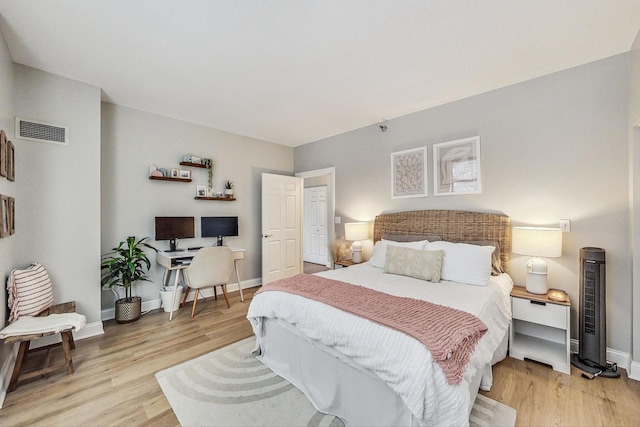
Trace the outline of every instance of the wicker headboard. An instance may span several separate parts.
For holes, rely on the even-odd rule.
[[[376,216],[374,226],[373,238],[375,243],[385,235],[438,235],[444,240],[455,242],[462,241],[476,241],[483,240],[499,242],[500,248],[500,255],[503,268],[509,272],[509,257],[511,249],[511,235],[510,218],[505,215],[452,210],[421,210],[392,213],[387,213]]]

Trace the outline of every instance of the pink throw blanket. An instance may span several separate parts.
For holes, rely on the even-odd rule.
[[[393,296],[364,287],[313,275],[301,274],[271,283],[262,287],[257,293],[268,291],[282,291],[318,301],[400,331],[422,342],[431,353],[433,358],[441,367],[449,384],[457,384],[461,382],[464,370],[477,343],[488,329],[484,323],[475,316],[463,311],[425,301],[410,298]]]

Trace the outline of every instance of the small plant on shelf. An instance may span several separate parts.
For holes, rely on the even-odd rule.
[[[225,195],[230,198],[233,197],[234,192],[233,191],[234,183],[228,180],[225,183]]]

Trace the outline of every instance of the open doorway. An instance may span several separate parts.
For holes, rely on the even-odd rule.
[[[327,244],[334,239],[335,233],[334,227],[335,207],[335,168],[327,168],[323,169],[296,173],[297,177],[303,178],[303,203],[304,209],[303,216],[304,220],[303,229],[307,230],[303,232],[303,257],[306,271],[314,272],[319,271],[319,267],[330,268],[332,264],[329,254]],[[307,251],[309,256],[304,255]]]

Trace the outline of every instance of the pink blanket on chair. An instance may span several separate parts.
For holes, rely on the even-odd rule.
[[[268,291],[282,291],[318,301],[397,330],[411,336],[425,345],[442,369],[449,384],[460,384],[464,370],[477,343],[488,330],[484,323],[475,316],[463,311],[425,301],[410,298],[394,296],[356,285],[312,275],[301,274],[265,285],[257,293]]]

